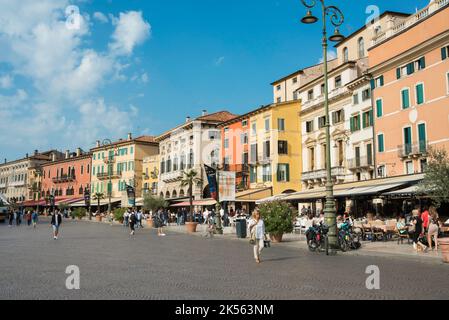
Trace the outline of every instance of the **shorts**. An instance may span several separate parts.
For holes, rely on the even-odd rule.
[[[58,232],[59,230],[59,226],[53,225],[52,226],[54,232]]]

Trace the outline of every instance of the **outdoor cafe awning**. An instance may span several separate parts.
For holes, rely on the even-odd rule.
[[[78,201],[74,203],[71,203],[70,206],[75,207],[85,207],[85,202],[84,198],[80,201]],[[102,199],[100,202],[100,206],[108,205],[109,201],[107,198],[106,199]],[[111,204],[121,202],[121,198],[112,198],[111,200]],[[91,205],[92,207],[96,207],[98,202],[95,200],[91,199]]]
[[[193,202],[193,206],[211,206],[216,205],[217,201],[213,199],[206,199],[202,200],[194,200]],[[176,203],[171,205],[171,207],[188,207],[190,206],[190,202],[188,201],[184,201],[186,202],[182,202]]]
[[[406,188],[394,191],[384,193],[383,195],[394,196],[398,196],[403,195],[407,196],[414,195],[418,193],[418,186],[416,185],[412,186],[410,186]]]
[[[236,194],[235,202],[255,202],[262,199],[273,196],[272,195],[272,189],[273,188],[269,187],[267,188],[263,188],[251,189],[240,192]]]

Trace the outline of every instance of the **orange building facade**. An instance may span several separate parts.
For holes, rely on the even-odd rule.
[[[50,162],[42,166],[42,193],[44,197],[51,195],[55,196],[56,205],[63,202],[68,203],[78,202],[84,198],[84,191],[87,187],[89,191],[91,180],[91,154],[89,153],[84,154],[79,150],[75,153],[70,153],[67,151],[64,159]]]
[[[435,0],[427,7],[398,25],[388,34],[383,34],[373,40],[374,44],[369,50],[369,61],[373,94],[374,118],[374,133],[376,172],[378,178],[420,173],[425,169],[430,148],[449,150],[449,6],[447,1]]]
[[[221,130],[221,140],[220,160],[225,170],[236,172],[236,180],[237,188],[241,190],[249,189],[250,185],[249,176],[249,138],[250,118],[246,116],[240,116],[223,123],[219,126]]]

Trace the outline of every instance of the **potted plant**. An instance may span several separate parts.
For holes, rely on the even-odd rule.
[[[195,233],[197,228],[198,223],[193,221],[193,188],[194,184],[198,184],[202,182],[202,180],[196,176],[198,176],[198,173],[194,170],[192,169],[192,170],[183,172],[183,178],[181,182],[181,187],[185,187],[188,186],[188,193],[189,197],[190,209],[188,217],[188,220],[185,225],[186,225],[187,231],[190,233]]]
[[[441,249],[443,260],[443,262],[448,263],[449,263],[449,238],[439,238],[438,241],[438,245]]]
[[[152,211],[153,215],[154,214],[161,208],[165,208],[164,209],[168,207],[168,203],[164,198],[150,195],[146,194],[144,197],[143,205],[143,209],[147,211]],[[153,220],[150,216],[147,220],[147,226],[151,228],[153,227]]]
[[[82,208],[78,208],[76,209],[71,213],[72,217],[73,220],[75,217],[79,220],[80,220],[86,216],[86,211],[87,213],[86,209]]]
[[[277,242],[282,242],[283,234],[293,232],[294,226],[294,220],[297,215],[296,210],[288,203],[284,201],[274,201],[261,204],[259,208],[260,210],[261,216],[265,224],[265,231],[269,234],[272,241],[276,243]]]
[[[115,220],[122,224],[123,224],[124,218],[124,214],[127,210],[127,208],[118,208],[113,211],[114,219]]]

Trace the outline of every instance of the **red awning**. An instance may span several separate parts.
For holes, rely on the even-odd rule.
[[[55,204],[56,206],[63,203],[66,204],[70,204],[78,202],[84,200],[84,197],[80,197],[76,198],[63,198],[57,199],[55,200]]]
[[[30,206],[30,207],[33,206],[38,206],[36,205],[44,206],[46,204],[45,200],[41,200],[37,201],[32,200],[30,201],[26,201],[20,204],[25,207]]]

